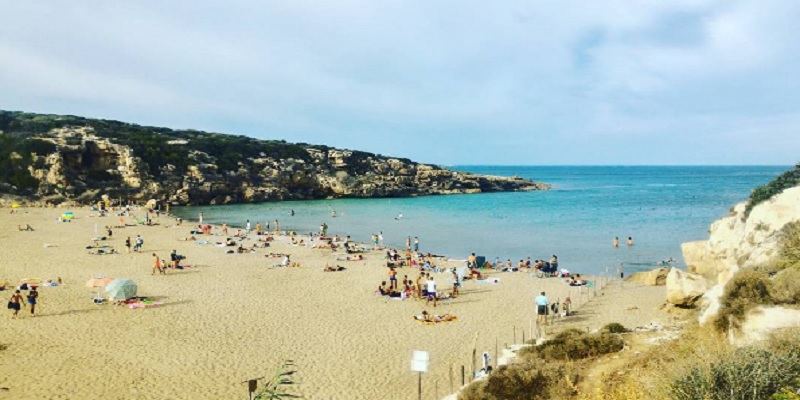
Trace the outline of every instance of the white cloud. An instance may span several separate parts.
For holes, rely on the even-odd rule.
[[[234,1],[223,4],[185,1],[73,4],[68,7],[56,2],[10,3],[0,16],[0,58],[14,62],[0,62],[0,106],[11,109],[34,106],[28,111],[63,112],[274,137],[360,148],[446,164],[472,161],[463,155],[468,149],[506,155],[497,163],[518,163],[539,146],[551,149],[531,163],[620,163],[610,155],[592,154],[591,147],[625,138],[632,145],[673,142],[685,132],[709,136],[708,143],[731,143],[733,121],[770,121],[776,113],[792,115],[800,80],[793,72],[800,29],[792,20],[800,7],[789,2],[616,0],[609,2],[585,2],[568,5],[554,1],[484,3],[457,1],[417,2]],[[772,124],[774,136],[789,134]],[[726,163],[724,153],[708,163]],[[418,143],[437,142],[435,150]]]

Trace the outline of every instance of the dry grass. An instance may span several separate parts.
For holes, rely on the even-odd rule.
[[[779,333],[768,341],[757,346],[738,348],[729,345],[725,337],[711,328],[691,327],[680,339],[653,348],[603,379],[604,385],[588,398],[595,400],[623,400],[642,399],[665,400],[669,399],[686,400],[728,399],[755,400],[797,400],[792,393],[800,389],[800,341],[797,330],[790,330]]]

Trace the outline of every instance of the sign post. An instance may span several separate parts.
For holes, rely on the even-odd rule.
[[[418,373],[418,399],[421,400],[422,398],[422,390],[421,377],[423,372],[427,372],[429,360],[430,360],[428,351],[413,351],[413,355],[411,363],[411,370]]]

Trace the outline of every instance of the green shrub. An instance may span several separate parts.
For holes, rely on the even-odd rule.
[[[538,346],[528,347],[519,352],[523,355],[534,355],[545,360],[579,360],[619,351],[623,349],[624,343],[620,336],[612,333],[602,332],[589,334],[574,329],[570,329],[557,334],[554,338]]]
[[[776,304],[800,304],[800,268],[788,268],[779,272],[772,280],[770,291],[770,295]]]
[[[781,229],[779,239],[780,256],[779,265],[784,268],[791,267],[800,268],[800,221],[796,221],[787,224]]]
[[[756,306],[761,305],[773,304],[774,302],[770,294],[772,283],[769,278],[768,274],[762,271],[753,269],[746,269],[738,272],[729,280],[725,287],[723,295],[720,301],[720,308],[714,323],[715,328],[724,333],[730,326],[738,328],[740,323],[747,312]]]
[[[777,178],[767,184],[754,189],[751,194],[745,209],[745,218],[747,217],[755,206],[767,200],[780,193],[785,189],[800,185],[800,163],[792,169],[785,172]]]
[[[601,332],[612,333],[625,333],[630,332],[630,330],[626,328],[621,324],[617,323],[609,323],[601,329]]]
[[[678,400],[767,400],[788,385],[796,384],[797,377],[800,372],[800,347],[795,343],[788,345],[750,347],[738,349],[714,363],[694,366],[685,374],[674,381],[670,389],[671,398]]]
[[[538,400],[568,398],[575,393],[574,383],[577,378],[573,370],[563,363],[546,363],[540,359],[506,366],[502,366],[495,370],[484,380],[474,382],[459,393],[458,400]]]

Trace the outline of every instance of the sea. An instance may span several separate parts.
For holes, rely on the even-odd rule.
[[[557,254],[559,267],[578,273],[616,275],[622,269],[626,274],[658,267],[671,258],[670,266],[685,267],[681,253],[681,243],[707,239],[710,223],[727,214],[737,202],[746,201],[753,189],[772,180],[792,166],[457,166],[450,169],[490,175],[517,176],[551,184],[553,189],[544,191],[427,196],[403,198],[315,200],[212,206],[174,207],[172,213],[188,220],[196,220],[201,211],[207,223],[244,227],[247,220],[274,228],[274,220],[279,219],[281,229],[306,234],[319,231],[322,224],[327,224],[329,235],[350,236],[354,241],[370,242],[372,234],[382,233],[385,245],[404,249],[408,238],[419,238],[419,251],[464,260],[472,253],[490,260],[510,260],[515,264],[526,258],[547,260]],[[613,238],[619,238],[620,247],[612,247]],[[629,237],[633,239],[632,247],[626,244]]]

